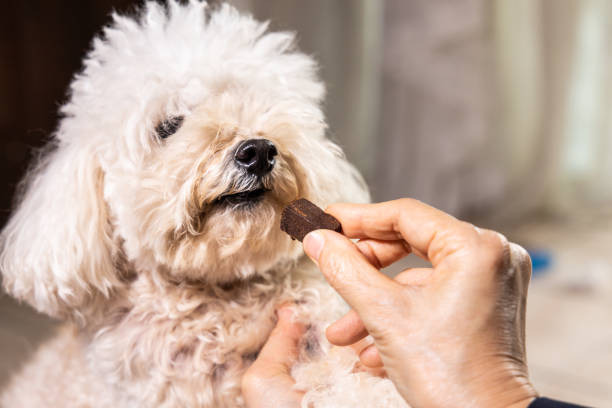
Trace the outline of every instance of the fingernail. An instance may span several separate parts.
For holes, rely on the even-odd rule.
[[[306,235],[303,240],[303,246],[306,253],[309,257],[314,260],[318,260],[322,249],[324,244],[324,239],[322,235],[317,231],[313,231]]]

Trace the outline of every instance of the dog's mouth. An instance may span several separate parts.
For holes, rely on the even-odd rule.
[[[263,198],[266,193],[270,190],[269,190],[262,187],[251,190],[231,194],[223,195],[216,200],[217,204],[223,205],[238,206],[248,206],[256,204],[260,202]]]

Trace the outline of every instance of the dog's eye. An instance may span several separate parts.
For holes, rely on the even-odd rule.
[[[183,122],[184,118],[183,116],[174,116],[176,117],[171,117],[163,121],[157,125],[155,129],[158,135],[161,139],[165,139],[178,131],[181,126]]]

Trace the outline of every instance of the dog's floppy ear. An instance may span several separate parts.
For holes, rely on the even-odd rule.
[[[5,290],[17,298],[27,301],[38,310],[55,317],[73,316],[82,319],[95,299],[107,297],[119,282],[114,270],[112,233],[102,192],[103,176],[94,150],[59,142],[44,156],[27,178],[13,214],[0,237],[1,250],[0,265]]]

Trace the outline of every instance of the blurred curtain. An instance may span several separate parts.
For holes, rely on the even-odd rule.
[[[376,183],[372,186],[377,199],[389,199],[401,196],[413,196],[450,212],[459,213],[474,208],[485,208],[498,200],[502,193],[504,184],[503,175],[498,169],[496,155],[498,147],[490,137],[495,113],[494,85],[490,12],[490,3],[486,0],[446,0],[440,1],[418,0],[386,0],[385,5],[382,82],[382,107],[380,132],[372,137],[373,142],[381,146],[377,161]]]
[[[609,112],[612,93],[612,2],[605,0],[392,0],[380,1],[358,0],[233,0],[241,8],[250,10],[259,18],[272,20],[274,28],[297,30],[300,47],[320,61],[329,94],[326,107],[332,137],[338,140],[369,181],[375,201],[405,196],[415,197],[458,215],[509,223],[534,211],[564,213],[566,209],[612,201],[612,116]]]
[[[563,213],[572,208],[599,205],[612,199],[612,152],[611,117],[612,41],[612,3],[606,0],[516,0],[510,1],[498,0],[495,4],[495,22],[501,112],[499,132],[503,135],[509,155],[505,162],[505,173],[509,182],[508,196],[513,197],[514,210],[507,208],[508,213],[523,213],[530,209],[542,208],[555,213]]]
[[[387,0],[385,4],[382,81],[381,133],[371,139],[382,140],[374,189],[378,198],[386,199],[404,195],[414,196],[453,213],[492,220],[497,223],[511,222],[536,211],[563,215],[576,208],[595,207],[612,201],[612,40],[612,2],[605,0],[459,0],[455,1]]]

